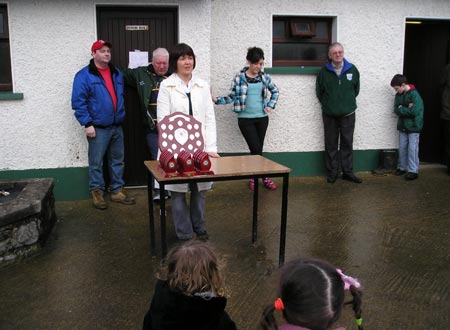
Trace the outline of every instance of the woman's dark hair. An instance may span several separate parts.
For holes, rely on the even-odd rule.
[[[278,294],[284,304],[283,315],[286,321],[290,324],[301,326],[313,330],[324,330],[328,329],[339,319],[344,303],[344,282],[335,267],[324,261],[313,259],[308,259],[298,258],[287,263],[282,267],[280,277]],[[263,330],[276,330],[277,326],[274,314],[275,309],[274,304],[270,304],[264,310],[258,329]],[[361,316],[361,292],[353,286],[351,286],[351,292],[354,298],[352,302],[356,317],[358,320]]]
[[[195,70],[196,62],[196,58],[193,49],[188,45],[184,43],[179,43],[172,48],[169,53],[169,70],[172,72],[177,72],[177,62],[180,57],[185,55],[193,57],[194,62],[193,67]]]
[[[248,48],[247,57],[246,55],[246,60],[253,64],[257,63],[262,59],[264,59],[264,53],[262,49],[257,47],[250,47],[252,48]]]
[[[396,74],[392,79],[390,84],[392,88],[393,87],[400,86],[403,84],[408,84],[408,80],[407,80],[406,76],[405,76],[401,74]]]

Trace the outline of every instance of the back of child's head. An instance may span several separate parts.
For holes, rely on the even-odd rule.
[[[393,87],[402,86],[402,84],[408,84],[408,80],[407,80],[406,76],[405,76],[401,74],[396,74],[392,79],[390,84],[392,88]]]
[[[339,318],[344,304],[344,289],[349,287],[354,298],[352,302],[356,317],[358,326],[362,322],[360,304],[361,306],[361,292],[357,281],[344,275],[338,270],[327,262],[314,259],[308,259],[298,258],[287,263],[282,267],[281,272],[278,293],[279,297],[274,304],[268,305],[265,309],[260,324],[259,329],[267,330],[272,329],[277,329],[277,326],[274,314],[274,310],[281,310],[286,321],[290,324],[300,326],[312,330],[326,330],[333,326]],[[352,285],[347,285],[352,281]]]
[[[223,277],[221,273],[221,264],[212,246],[206,242],[198,240],[191,240],[185,243],[175,246],[168,254],[166,264],[159,274],[160,279],[166,280],[170,288],[178,290],[187,295],[192,295],[196,293],[209,292],[217,296],[224,296],[224,285]]]

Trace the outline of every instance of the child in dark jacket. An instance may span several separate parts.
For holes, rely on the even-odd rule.
[[[161,269],[149,310],[145,316],[143,330],[177,330],[182,329],[203,330],[235,330],[236,326],[225,310],[227,300],[225,294],[223,277],[220,271],[220,262],[211,246],[206,242],[198,240],[191,240],[175,247],[169,252],[167,259],[167,265]]]
[[[339,269],[322,260],[315,259],[297,258],[286,263],[281,270],[278,292],[278,298],[264,309],[260,322],[257,328],[259,330],[346,330],[341,327],[335,328],[336,324],[339,319],[344,306],[344,299],[345,291],[350,291],[353,298],[350,303],[355,314],[356,323],[358,330],[363,330],[361,313],[362,297],[361,285],[356,279],[346,275]],[[277,310],[281,312],[284,324],[278,326],[277,321],[282,319],[274,314]]]
[[[399,131],[399,156],[398,167],[394,174],[399,176],[406,173],[405,180],[414,180],[418,178],[419,166],[419,139],[423,124],[423,115],[424,107],[422,98],[414,85],[408,83],[407,79],[404,75],[396,74],[391,81],[391,87],[393,87],[396,93],[394,104],[394,111],[398,118],[397,128]]]

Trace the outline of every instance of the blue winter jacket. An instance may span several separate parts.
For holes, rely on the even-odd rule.
[[[107,127],[113,125],[119,125],[123,122],[125,117],[124,96],[124,82],[122,72],[110,65],[111,73],[117,99],[117,108],[115,112],[111,96],[110,96],[105,83],[101,75],[95,66],[92,59],[89,65],[85,67],[76,74],[74,80],[72,94],[72,107],[75,112],[75,116],[81,125],[86,127],[90,126],[103,127]]]

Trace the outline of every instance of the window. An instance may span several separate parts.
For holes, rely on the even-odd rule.
[[[328,48],[331,43],[332,37],[332,27],[333,19],[330,17],[312,17],[290,16],[273,16],[273,59],[272,63],[274,67],[293,66],[323,66],[328,60]]]
[[[10,51],[9,32],[8,25],[7,8],[5,4],[0,4],[0,91],[12,91],[12,83],[11,66]]]

